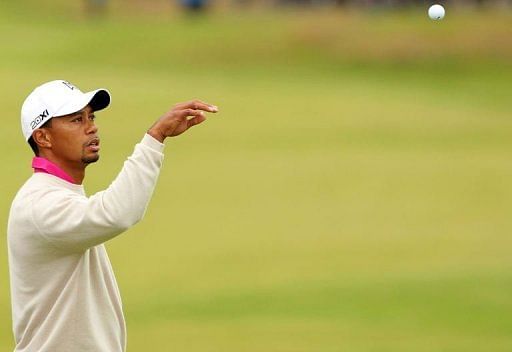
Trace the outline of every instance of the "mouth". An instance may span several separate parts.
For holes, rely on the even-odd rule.
[[[93,139],[89,141],[86,145],[86,147],[94,152],[98,152],[100,149],[99,144],[100,146],[100,139],[98,138],[93,138]]]

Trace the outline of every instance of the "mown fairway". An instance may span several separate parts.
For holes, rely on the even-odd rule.
[[[89,167],[85,185],[90,194],[107,187],[134,146],[154,120],[174,103],[197,97],[218,105],[222,111],[182,137],[167,141],[165,166],[144,221],[107,245],[122,294],[128,326],[128,351],[264,351],[268,352],[371,351],[512,351],[512,131],[511,104],[512,14],[489,11],[477,17],[470,12],[449,12],[444,23],[431,23],[424,12],[377,13],[327,12],[304,13],[258,12],[246,14],[223,12],[199,19],[173,15],[124,12],[104,20],[87,20],[68,4],[67,12],[50,16],[50,10],[10,4],[0,12],[0,65],[3,137],[0,219],[4,227],[12,197],[30,173],[31,150],[24,144],[19,125],[19,109],[24,98],[38,83],[64,77],[85,90],[105,86],[114,94],[111,108],[98,114],[102,146],[100,163]],[[11,326],[6,245],[0,241],[0,351],[13,350]]]

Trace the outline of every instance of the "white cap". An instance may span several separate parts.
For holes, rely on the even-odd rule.
[[[33,131],[40,127],[51,118],[71,114],[80,110],[89,105],[95,111],[101,110],[107,107],[111,102],[110,93],[105,89],[98,89],[90,92],[82,93],[77,87],[66,81],[62,80],[56,80],[45,83],[38,87],[27,97],[22,106],[21,113],[21,120],[22,132],[27,142],[32,135]]]

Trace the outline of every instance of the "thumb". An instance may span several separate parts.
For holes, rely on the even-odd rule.
[[[196,125],[201,123],[205,121],[206,119],[207,118],[203,115],[205,114],[202,114],[188,120],[187,121],[187,128],[189,128]]]

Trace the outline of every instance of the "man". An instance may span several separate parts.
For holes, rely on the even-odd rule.
[[[24,102],[21,113],[23,135],[36,154],[32,164],[35,172],[18,192],[11,206],[8,225],[8,245],[15,352],[72,352],[79,351],[110,352],[125,351],[126,331],[119,290],[103,243],[120,234],[141,220],[153,192],[163,160],[163,143],[166,137],[176,136],[205,120],[204,112],[217,112],[217,107],[198,101],[179,104],[156,121],[136,146],[132,155],[126,160],[120,173],[107,189],[87,198],[82,185],[86,167],[99,159],[100,141],[94,113],[105,108],[110,104],[110,93],[104,89],[83,93],[67,81],[58,80],[46,83],[35,89]]]

